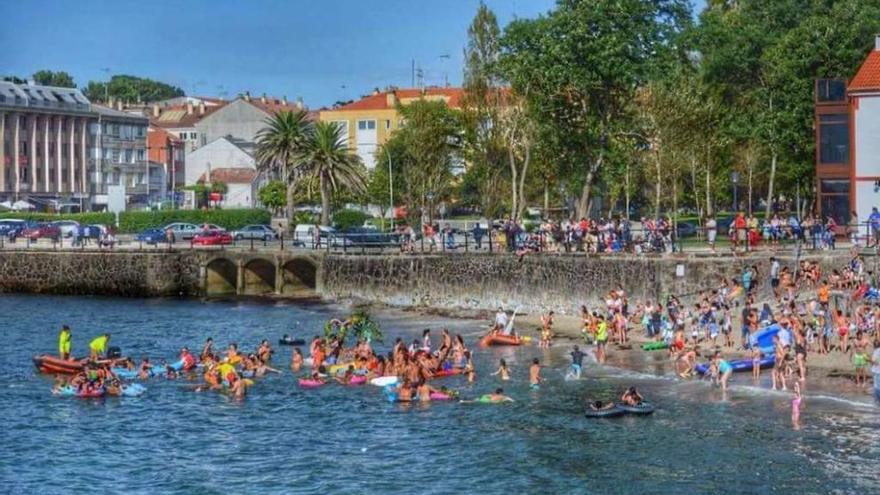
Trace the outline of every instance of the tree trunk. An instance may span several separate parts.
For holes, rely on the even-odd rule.
[[[628,222],[630,219],[630,164],[628,160],[626,164],[625,175],[625,185],[624,183],[625,191],[625,217]]]
[[[774,185],[777,163],[778,155],[774,149],[771,156],[771,165],[770,174],[768,182],[768,186],[767,203],[765,209],[765,220],[771,217],[770,216],[772,205],[772,201],[774,190]]]
[[[711,168],[710,161],[710,156],[707,149],[706,163],[705,166],[706,171],[705,182],[706,189],[705,193],[706,199],[706,213],[707,217],[711,217],[713,213],[713,209],[711,201],[710,172]]]
[[[511,171],[511,208],[510,215],[513,220],[517,220],[518,204],[517,198],[518,188],[518,178],[515,155],[511,145],[509,143],[508,154],[509,164]]]
[[[576,212],[578,218],[584,218],[588,215],[591,205],[591,189],[597,173],[603,163],[604,155],[600,153],[599,157],[592,163],[587,173],[581,195],[578,201]]]
[[[654,153],[655,163],[656,180],[655,187],[655,213],[654,218],[656,219],[660,217],[661,185],[661,162],[660,158],[659,153]]]
[[[320,179],[320,191],[322,208],[321,217],[321,226],[329,226],[330,220],[330,198],[329,183],[323,175]]]
[[[288,183],[286,193],[287,202],[285,208],[285,212],[288,222],[288,228],[291,232],[295,226],[293,224],[294,220],[294,206],[295,184],[291,183]]]
[[[752,214],[753,188],[753,173],[754,165],[753,160],[749,160],[748,177],[748,206],[747,204],[748,215],[751,216]]]
[[[524,185],[530,161],[530,147],[527,143],[525,147],[525,155],[522,170],[520,174],[517,197],[518,197],[518,202],[517,219],[522,218],[526,205],[524,190]]]
[[[543,216],[546,220],[549,218],[549,182],[545,177],[544,181],[543,200]]]
[[[695,206],[698,212],[698,217],[701,219],[701,223],[704,219],[703,212],[704,211],[700,203],[699,195],[697,186],[696,163],[696,159],[692,157],[691,162],[691,181],[693,188]]]

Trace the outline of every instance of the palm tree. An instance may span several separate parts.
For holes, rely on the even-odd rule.
[[[287,218],[292,221],[293,217],[293,198],[295,190],[295,183],[293,171],[303,153],[311,131],[311,125],[309,121],[307,112],[300,110],[295,111],[280,111],[266,121],[266,126],[257,133],[256,140],[257,145],[256,158],[259,171],[268,173],[271,177],[283,180],[287,187]]]
[[[322,206],[321,225],[328,225],[330,218],[330,197],[342,188],[347,188],[357,194],[364,192],[366,185],[365,170],[358,156],[351,152],[341,126],[332,122],[317,122],[312,127],[300,158],[292,170],[294,176],[307,178],[318,182]]]

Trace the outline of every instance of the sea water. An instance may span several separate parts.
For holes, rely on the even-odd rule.
[[[266,302],[95,298],[3,295],[0,300],[6,361],[0,379],[0,488],[0,492],[30,494],[100,493],[263,494],[316,493],[547,493],[799,493],[880,493],[880,409],[864,397],[807,396],[798,427],[790,421],[790,393],[772,393],[737,376],[726,395],[704,381],[671,379],[648,366],[630,372],[623,366],[600,367],[588,358],[581,380],[565,380],[570,344],[562,343],[547,351],[535,347],[478,349],[475,345],[485,322],[424,316],[390,311],[373,312],[385,331],[385,351],[399,335],[408,343],[429,327],[436,346],[442,327],[463,335],[473,351],[478,378],[474,385],[457,376],[431,383],[459,389],[465,399],[503,387],[516,403],[496,405],[443,402],[404,405],[388,403],[377,386],[345,387],[330,385],[314,390],[301,390],[288,367],[291,349],[274,345],[284,333],[308,339],[321,331],[327,318],[345,316],[345,307]],[[231,341],[250,351],[265,337],[277,349],[272,364],[285,372],[259,379],[242,402],[214,392],[193,393],[188,379],[144,381],[147,391],[142,397],[87,400],[52,396],[52,379],[35,372],[31,355],[56,352],[57,332],[63,323],[72,326],[75,355],[85,354],[89,340],[103,331],[112,333],[111,344],[134,358],[173,359],[184,345],[197,353],[208,335],[220,351]],[[590,420],[583,416],[586,400],[613,400],[633,384],[658,408],[653,416]],[[528,364],[540,358],[547,382],[534,392],[527,385]],[[490,375],[504,357],[514,379],[505,383]]]

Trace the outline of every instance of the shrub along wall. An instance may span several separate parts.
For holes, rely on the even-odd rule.
[[[119,223],[119,232],[126,233],[133,233],[142,231],[149,228],[157,228],[175,222],[186,222],[198,225],[206,223],[216,224],[230,230],[238,229],[249,224],[269,224],[271,220],[271,212],[261,209],[216,209],[214,210],[169,210],[124,212],[120,214]],[[39,221],[73,220],[85,224],[98,224],[111,225],[115,223],[115,216],[111,213],[87,213],[69,214],[25,213],[7,212],[0,214],[0,218],[13,218],[26,220]]]

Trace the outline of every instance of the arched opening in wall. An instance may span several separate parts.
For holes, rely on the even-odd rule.
[[[276,274],[276,268],[274,264],[264,259],[255,259],[244,265],[244,281],[243,294],[248,295],[259,295],[271,293],[275,292]]]
[[[306,259],[299,258],[288,261],[283,266],[282,274],[283,278],[281,290],[282,294],[296,296],[314,296],[316,287],[317,267],[312,261]]]
[[[219,295],[232,295],[236,294],[237,277],[237,266],[231,261],[224,258],[219,258],[213,260],[207,264],[206,269],[205,294],[210,296]]]

